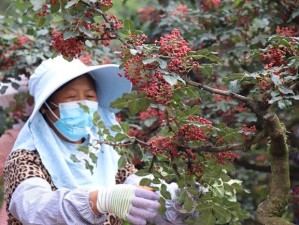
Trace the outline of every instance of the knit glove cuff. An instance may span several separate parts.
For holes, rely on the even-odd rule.
[[[111,188],[101,188],[98,190],[97,205],[96,203],[97,208],[100,213],[112,213],[122,219],[126,219],[126,217],[128,214],[132,204],[132,199],[134,198],[135,194],[136,187],[131,185],[120,184],[115,186]]]

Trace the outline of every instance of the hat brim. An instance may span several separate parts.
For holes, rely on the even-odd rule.
[[[45,87],[39,87],[44,89],[38,97],[38,98],[35,102],[34,108],[29,120],[31,120],[39,110],[46,100],[58,89],[63,85],[77,77],[82,75],[88,73],[94,78],[97,93],[97,97],[99,100],[99,107],[108,108],[112,112],[117,112],[120,110],[111,108],[110,105],[115,99],[122,97],[123,94],[131,92],[132,88],[132,84],[129,80],[124,77],[124,70],[120,69],[118,65],[114,64],[107,64],[103,65],[97,66],[92,66],[86,67],[77,71],[73,73],[67,74],[61,74],[57,75],[51,79],[49,79]]]

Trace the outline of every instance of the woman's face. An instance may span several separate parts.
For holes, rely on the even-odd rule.
[[[52,95],[48,100],[47,102],[49,106],[59,119],[60,112],[59,111],[59,107],[56,106],[60,103],[79,101],[83,100],[98,101],[96,93],[95,84],[94,86],[93,79],[89,76],[91,75],[82,75],[72,80],[59,89],[54,93]],[[51,121],[55,122],[58,120],[45,106],[46,110],[46,118],[48,117]],[[49,126],[50,125],[57,135],[64,139],[55,128],[51,122],[50,123],[48,122]]]

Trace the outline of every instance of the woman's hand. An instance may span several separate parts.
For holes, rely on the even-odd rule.
[[[135,225],[141,225],[146,224],[146,219],[154,218],[157,214],[157,209],[161,206],[158,202],[160,195],[150,190],[148,190],[143,187],[137,187],[132,185],[124,184],[120,184],[110,188],[100,188],[98,191],[96,206],[97,210],[101,213],[112,213],[119,217],[119,218],[124,219]]]

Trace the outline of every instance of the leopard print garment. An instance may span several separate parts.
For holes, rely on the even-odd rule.
[[[4,173],[5,180],[4,184],[5,194],[4,199],[5,197],[7,211],[12,194],[18,185],[23,181],[29,178],[34,177],[39,177],[46,180],[50,184],[53,191],[57,189],[52,181],[50,176],[48,172],[42,163],[41,159],[37,151],[16,150],[12,153],[6,161]],[[124,169],[119,169],[116,177],[116,183],[119,184],[123,183],[128,176],[136,172],[135,168],[132,164],[128,164]],[[112,214],[107,214],[107,218],[103,225],[122,225],[123,221]],[[8,212],[8,225],[20,225],[23,224],[15,218]]]

